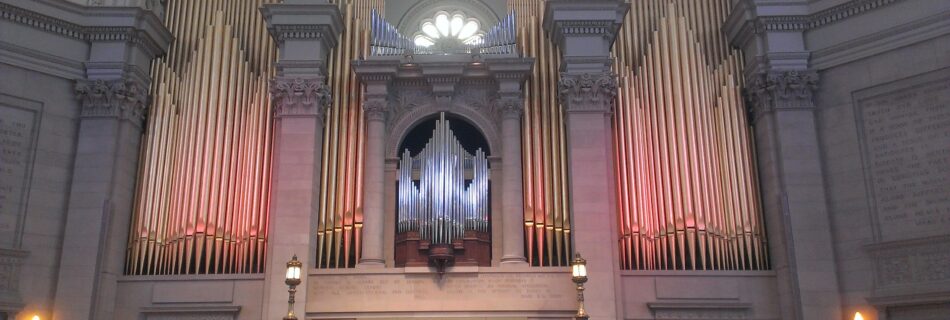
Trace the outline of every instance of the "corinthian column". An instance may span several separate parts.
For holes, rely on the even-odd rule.
[[[363,239],[361,256],[358,267],[383,267],[385,263],[383,246],[384,242],[384,182],[385,148],[384,144],[386,126],[385,122],[387,101],[384,94],[369,94],[363,103],[366,128],[364,178]]]
[[[132,212],[140,143],[148,105],[149,67],[152,59],[163,54],[172,38],[159,19],[153,13],[134,8],[109,7],[83,9],[89,16],[78,38],[88,40],[89,59],[84,63],[86,78],[77,81],[75,91],[79,110],[78,129],[71,184],[67,193],[69,197],[59,259],[59,272],[53,299],[53,319],[115,319],[118,279],[123,274]]]
[[[519,92],[515,93],[502,93],[500,98],[496,102],[496,106],[501,114],[502,128],[502,193],[503,233],[503,255],[501,261],[502,266],[527,265],[524,253],[524,212],[522,186],[521,116],[523,112],[523,99]]]
[[[285,283],[286,263],[296,254],[306,271],[315,265],[317,212],[322,151],[324,112],[330,101],[330,91],[326,83],[326,56],[334,45],[341,30],[342,22],[337,6],[317,1],[285,1],[279,4],[265,4],[261,10],[270,32],[278,47],[277,76],[271,81],[270,88],[275,121],[274,130],[272,188],[264,288],[265,292],[262,319],[278,319],[287,314],[288,287]],[[304,316],[309,284],[309,272],[303,272],[296,299],[303,302],[295,304],[293,312],[299,317]]]

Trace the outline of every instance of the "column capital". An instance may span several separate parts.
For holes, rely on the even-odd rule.
[[[747,81],[746,96],[754,122],[764,115],[775,111],[801,109],[813,110],[815,106],[813,99],[814,90],[817,89],[819,76],[815,70],[774,70],[776,71],[760,72],[752,75]]]
[[[117,79],[107,80],[102,79],[96,80],[77,80],[74,90],[77,98],[80,102],[81,107],[80,118],[115,118],[128,121],[140,129],[144,121],[148,102],[147,86],[140,81],[132,80],[129,76]]]
[[[324,110],[330,103],[332,98],[329,87],[327,86],[323,77],[301,78],[278,77],[270,82],[270,91],[273,101],[274,116],[278,118],[282,117],[299,116],[314,116],[322,119]]]
[[[521,92],[507,92],[498,94],[500,95],[494,100],[493,107],[496,112],[500,115],[502,119],[514,118],[515,119],[520,119],[524,109],[524,99]]]
[[[617,92],[617,83],[615,74],[611,72],[575,74],[562,73],[558,82],[558,96],[563,108],[569,113],[611,113]]]
[[[362,105],[367,121],[385,121],[386,114],[388,110],[388,100],[386,95],[381,95],[374,94],[370,95],[367,95],[364,100]]]

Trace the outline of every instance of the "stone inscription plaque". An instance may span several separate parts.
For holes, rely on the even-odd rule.
[[[435,273],[417,274],[373,274],[367,275],[345,274],[311,275],[309,279],[307,313],[393,312],[440,311],[512,311],[535,312],[569,311],[576,306],[576,293],[569,273],[485,273],[447,274],[441,281]]]
[[[876,218],[876,225],[881,241],[905,240],[937,235],[950,234],[950,78],[949,71],[910,79],[870,89],[856,94],[863,153],[869,188],[872,196],[871,205]]]
[[[17,242],[20,222],[24,204],[24,200],[31,159],[31,152],[34,138],[35,112],[29,110],[12,107],[0,104],[0,247],[13,248]]]

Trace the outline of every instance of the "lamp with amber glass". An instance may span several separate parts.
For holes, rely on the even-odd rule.
[[[575,316],[576,319],[588,319],[589,317],[584,308],[584,297],[583,293],[584,289],[583,285],[587,280],[586,260],[581,257],[580,253],[575,253],[575,257],[571,264],[572,266],[572,279],[576,286],[578,293],[577,297],[579,305],[577,313]]]
[[[297,320],[293,310],[295,299],[296,286],[301,283],[301,271],[302,263],[298,260],[296,254],[287,264],[285,282],[289,287],[288,313],[282,320]]]

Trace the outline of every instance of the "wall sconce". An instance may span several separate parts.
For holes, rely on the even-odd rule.
[[[41,320],[40,316],[35,314],[31,317],[31,320]]]
[[[288,313],[282,320],[298,320],[294,313],[293,308],[295,301],[296,286],[301,283],[301,271],[302,263],[297,258],[295,254],[292,259],[287,264],[285,282],[289,287]]]
[[[863,315],[859,312],[855,312],[853,319],[854,320],[864,320],[864,319]]]
[[[578,295],[577,297],[579,305],[577,313],[575,316],[576,319],[588,319],[589,317],[584,308],[584,297],[583,293],[584,289],[583,285],[587,280],[586,260],[581,257],[580,253],[575,253],[575,257],[571,264],[572,266],[572,280],[577,286]]]

